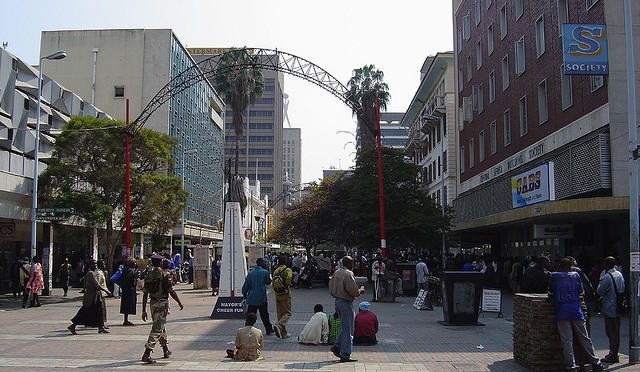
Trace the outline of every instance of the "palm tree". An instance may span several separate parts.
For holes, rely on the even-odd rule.
[[[353,70],[353,75],[347,84],[349,99],[360,103],[363,109],[361,116],[355,111],[352,113],[357,116],[358,126],[358,133],[361,143],[361,148],[375,146],[375,136],[377,132],[377,128],[375,124],[376,116],[376,98],[379,98],[380,109],[385,111],[390,98],[389,89],[387,84],[383,82],[384,77],[384,73],[376,68],[374,65],[370,64]]]
[[[214,80],[215,85],[220,94],[224,95],[226,103],[231,107],[233,115],[233,124],[235,135],[235,174],[238,175],[239,151],[239,141],[243,134],[243,112],[262,95],[264,88],[264,82],[262,71],[258,66],[257,56],[251,55],[248,49],[244,48],[231,48],[231,50],[221,55],[219,71]]]

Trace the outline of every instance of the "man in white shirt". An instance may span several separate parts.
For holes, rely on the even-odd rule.
[[[317,345],[321,343],[327,343],[329,331],[329,327],[327,315],[323,311],[323,306],[317,303],[314,307],[314,314],[309,321],[304,327],[298,338],[298,342],[304,344],[310,344]]]

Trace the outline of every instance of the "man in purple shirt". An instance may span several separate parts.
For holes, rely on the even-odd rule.
[[[577,272],[571,272],[572,262],[569,258],[563,258],[560,262],[560,271],[552,273],[549,280],[549,287],[548,292],[549,296],[553,298],[556,315],[557,326],[563,346],[564,361],[568,370],[575,371],[581,370],[576,364],[573,348],[573,342],[574,336],[577,341],[579,346],[584,353],[588,362],[592,364],[592,371],[600,371],[604,369],[603,365],[595,355],[593,344],[587,333],[586,327],[585,318],[580,305],[580,296],[584,294],[581,280]]]

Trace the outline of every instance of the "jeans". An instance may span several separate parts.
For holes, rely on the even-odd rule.
[[[340,354],[342,358],[349,358],[351,354],[354,326],[354,320],[355,314],[353,308],[353,301],[349,301],[341,298],[335,298],[335,306],[340,316],[341,324],[340,332],[337,337],[334,345],[340,350]]]

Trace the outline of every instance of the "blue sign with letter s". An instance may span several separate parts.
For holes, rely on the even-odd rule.
[[[591,75],[608,75],[609,71],[607,42],[606,35],[606,26],[599,24],[563,24],[563,40],[564,74]]]

